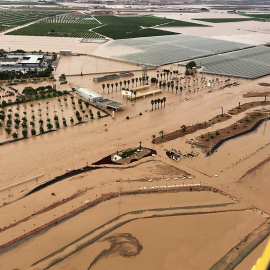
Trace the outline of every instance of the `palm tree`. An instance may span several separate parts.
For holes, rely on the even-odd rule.
[[[172,82],[171,87],[173,93],[174,84]]]
[[[128,87],[129,89],[130,80],[127,81]]]
[[[108,83],[107,82],[108,93],[109,95],[109,88],[110,84]]]
[[[158,101],[157,100],[157,99],[154,100],[155,106],[155,111],[156,109],[156,105]]]
[[[137,86],[138,78],[135,79],[136,83],[136,88]]]
[[[131,81],[132,81],[132,89],[134,86],[135,79],[133,77]]]
[[[159,109],[160,99],[159,97],[157,100],[158,105],[158,109]]]
[[[181,93],[182,93],[183,87],[181,85],[180,88]]]
[[[152,110],[153,112],[153,106],[155,102],[153,101],[155,100],[151,100]]]
[[[102,84],[103,92],[104,95],[105,84]]]
[[[166,97],[163,97],[164,106],[165,108]]]
[[[122,86],[122,81],[119,82],[120,87],[120,91]]]
[[[164,133],[164,131],[162,129],[159,133],[163,139]]]
[[[163,99],[160,100],[161,106],[162,109]]]
[[[146,79],[148,85],[148,82],[149,76],[146,76]]]
[[[176,95],[178,90],[178,85],[176,85]]]
[[[112,91],[113,93],[113,89],[114,83],[111,83]]]
[[[163,82],[163,84],[162,84],[165,91],[166,83],[167,82]]]
[[[160,74],[161,78],[161,82],[162,81],[163,73]]]
[[[115,83],[116,89],[117,92],[118,82]]]
[[[134,91],[135,100],[136,102],[136,99],[137,91]]]
[[[169,90],[169,88],[171,84],[170,82],[167,82],[168,92]]]
[[[159,81],[159,88],[161,88],[162,82],[163,81]]]
[[[139,79],[140,83],[140,87],[141,85],[142,78],[140,77]]]
[[[127,82],[128,81],[124,80],[124,86],[126,87]]]

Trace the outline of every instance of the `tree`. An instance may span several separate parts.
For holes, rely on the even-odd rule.
[[[31,129],[31,135],[34,135],[32,136],[36,135],[36,130],[35,129]]]
[[[192,70],[193,67],[196,67],[196,62],[192,61],[191,61],[186,65],[186,69],[191,70]]]
[[[164,106],[165,108],[166,97],[163,97]]]
[[[156,105],[158,101],[157,100],[157,99],[154,100],[155,106],[155,111],[156,109]]]
[[[162,130],[158,133],[160,134],[163,139],[164,136],[164,131]]]
[[[70,121],[72,125],[74,122],[74,120],[71,116]]]
[[[153,112],[153,106],[155,102],[153,101],[155,100],[151,100],[152,110]]]
[[[85,106],[88,108],[90,105],[91,104],[87,101],[86,103],[85,101]]]
[[[37,90],[29,86],[27,87],[25,87],[22,93],[29,98],[35,98],[37,95]]]
[[[12,128],[8,127],[6,129],[5,127],[5,132],[9,135],[11,133],[11,129]]]
[[[162,107],[162,105],[164,101],[163,100],[162,98],[160,101],[161,105],[161,109]]]
[[[18,135],[15,131],[12,135],[13,139],[17,139],[18,137]]]
[[[134,86],[135,79],[133,77],[131,81],[132,81],[132,89]]]
[[[53,125],[50,123],[47,124],[47,129],[50,130],[53,128]]]
[[[186,126],[184,125],[181,126],[182,132],[185,132],[186,130]]]
[[[118,82],[115,83],[116,89],[117,92]]]
[[[158,109],[159,109],[160,99],[159,97],[157,100],[158,105]]]
[[[170,82],[169,82],[167,82],[168,92],[171,84]]]
[[[102,84],[103,92],[104,95],[105,84]]]
[[[28,132],[27,129],[23,129],[22,132],[23,137],[26,138],[28,136]]]
[[[108,93],[109,95],[109,88],[110,84],[108,83],[107,82]]]
[[[140,83],[140,87],[141,85],[142,78],[140,77],[139,79]]]
[[[41,125],[39,129],[39,130],[41,134],[44,133],[44,129]]]
[[[137,86],[138,78],[135,78],[136,84],[136,88]]]
[[[135,100],[136,102],[136,99],[137,91],[134,91]]]
[[[101,118],[101,114],[100,111],[97,111],[97,114],[98,118]]]
[[[65,74],[61,74],[59,77],[59,80],[64,81],[66,80],[66,75]]]
[[[155,141],[156,135],[152,135],[152,143],[156,142]]]
[[[111,83],[112,91],[113,92],[114,83]]]
[[[171,87],[173,93],[174,84],[172,82]]]
[[[129,89],[130,80],[127,81],[128,87]]]

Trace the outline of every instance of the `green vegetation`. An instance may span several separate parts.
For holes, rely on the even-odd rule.
[[[242,14],[240,15],[251,17],[258,19],[270,19],[270,14]]]
[[[119,155],[123,158],[122,159],[128,158],[126,157],[129,157],[135,153],[136,153],[139,148],[135,148],[137,149],[133,149],[129,151],[126,151]]]
[[[39,36],[50,36],[61,37],[65,36],[68,37],[89,38],[102,39],[104,37],[92,31],[88,31],[92,28],[94,28],[99,25],[96,20],[86,19],[89,17],[84,16],[64,15],[62,16],[55,16],[51,18],[46,19],[38,23],[13,31],[7,34],[14,35]]]
[[[177,34],[172,32],[159,30],[158,29],[148,28],[159,25],[163,27],[167,26],[180,26],[184,27],[189,26],[203,26],[203,25],[175,20],[156,17],[151,16],[129,17],[104,16],[103,16],[95,16],[104,26],[96,29],[95,31],[105,36],[115,39],[131,38],[140,37],[155,36],[164,35],[168,35]]]
[[[155,29],[150,27],[160,26],[164,27],[175,26],[183,27],[198,26],[204,26],[204,25],[181,21],[151,16],[122,17],[110,16],[96,16],[97,21],[92,17],[84,15],[71,15],[67,15],[53,16],[33,25],[14,31],[8,34],[15,35],[44,36],[62,36],[86,38],[104,38],[104,36],[117,39],[165,35],[172,35],[177,33]],[[98,21],[102,22],[101,26]]]
[[[197,20],[206,22],[215,23],[220,23],[233,22],[250,21],[255,20],[252,18],[204,18],[200,19],[194,19]]]
[[[15,11],[11,10],[0,10],[0,31],[3,31],[9,28],[25,24],[42,18],[58,15],[64,13],[63,11],[38,11],[22,10],[24,11],[18,10]]]

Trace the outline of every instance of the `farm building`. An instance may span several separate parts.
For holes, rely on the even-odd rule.
[[[60,55],[65,55],[63,56],[68,55],[72,55],[72,54],[71,50],[60,50]]]
[[[87,88],[78,88],[76,91],[77,94],[86,99],[92,102],[102,101],[103,99],[103,97],[99,94]]]
[[[117,111],[118,110],[119,110],[126,106],[121,103],[107,99],[103,99],[105,100],[97,101],[97,105],[106,109],[112,109]]]

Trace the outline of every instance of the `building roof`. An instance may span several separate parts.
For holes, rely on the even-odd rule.
[[[111,108],[116,109],[121,108],[126,106],[121,103],[107,99],[103,99],[105,100],[100,101],[98,102],[106,105],[106,106]]]
[[[94,98],[104,98],[98,93],[94,92],[94,91],[87,88],[78,88],[76,91],[83,93],[90,96]]]
[[[21,59],[18,62],[18,64],[40,64],[42,61],[44,57],[44,55],[23,55]]]

